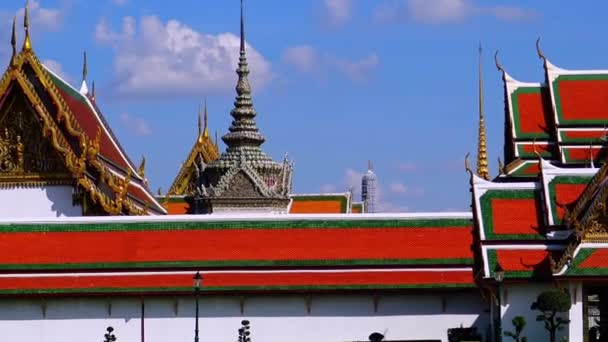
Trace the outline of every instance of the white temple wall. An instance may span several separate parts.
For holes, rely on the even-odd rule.
[[[529,309],[540,293],[544,291],[555,287],[554,283],[524,283],[522,284],[503,284],[500,289],[500,306],[502,331],[509,331],[514,332],[514,328],[512,324],[512,319],[516,316],[523,316],[526,320],[527,324],[522,335],[527,337],[529,341],[546,341],[549,337],[549,333],[544,327],[544,323],[535,321],[539,311]],[[580,285],[572,284],[574,288],[579,287],[577,295],[578,301],[573,303],[570,313],[571,324],[567,326],[557,334],[557,340],[559,340],[564,336],[569,336],[569,341],[583,341],[582,337],[582,291],[580,291]],[[574,295],[569,284],[561,284],[570,289],[571,295]]]
[[[6,187],[0,188],[0,216],[12,218],[41,218],[54,217],[77,216],[82,216],[82,208],[78,205],[74,206],[72,198],[72,186],[47,186],[25,187],[18,186],[16,187]]]
[[[241,319],[251,320],[253,342],[272,342],[277,341],[312,342],[367,341],[370,334],[376,331],[384,334],[387,340],[425,339],[447,341],[447,329],[474,326],[484,335],[489,328],[487,309],[476,290],[466,292],[435,294],[381,295],[377,297],[377,311],[374,310],[374,295],[313,295],[307,303],[307,297],[298,295],[248,296],[244,298],[244,313],[241,315],[241,302],[239,296],[200,296],[200,342],[235,342]],[[114,326],[118,341],[131,342],[142,341],[141,298],[94,298],[4,299],[0,300],[0,330],[5,332],[8,339],[23,342],[37,342],[102,341],[107,326]],[[145,315],[144,322],[145,342],[192,341],[194,333],[194,297],[144,297]]]

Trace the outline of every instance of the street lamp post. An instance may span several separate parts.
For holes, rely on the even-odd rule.
[[[202,276],[198,270],[193,278],[194,282],[195,300],[195,333],[194,342],[199,342],[199,297],[200,285],[202,280]]]

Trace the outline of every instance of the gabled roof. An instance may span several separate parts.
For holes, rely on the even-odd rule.
[[[315,194],[294,194],[290,195],[290,203],[288,212],[292,214],[329,214],[350,213],[351,205],[351,194],[347,192],[345,193]]]
[[[497,64],[502,71],[505,92],[506,114],[505,137],[505,159],[507,163],[507,175],[521,177],[535,176],[539,171],[528,165],[538,154],[553,163],[580,166],[600,161],[606,154],[605,147],[608,119],[608,70],[568,70],[557,67],[548,61],[538,46],[539,56],[544,60],[545,83],[526,83],[515,80]]]
[[[208,116],[206,104],[205,103],[204,122],[204,127],[201,127],[200,116],[199,112],[199,130],[197,138],[194,144],[167,193],[168,196],[181,196],[188,195],[189,189],[194,178],[197,166],[196,163],[200,163],[201,159],[204,164],[208,164],[217,159],[220,154],[217,142],[213,142],[210,136],[207,124]]]
[[[144,179],[137,172],[117,142],[91,98],[81,94],[40,63],[32,50],[26,49],[12,57],[7,70],[0,81],[0,96],[5,99],[16,85],[21,89],[34,108],[44,126],[45,135],[49,135],[53,145],[59,155],[63,155],[66,166],[81,188],[90,194],[93,202],[100,204],[104,211],[110,214],[163,214],[164,210],[148,190]]]
[[[329,290],[450,287],[465,288],[473,286],[470,217],[468,213],[389,215],[296,215],[222,216],[218,215],[145,217],[87,218],[70,218],[52,221],[0,221],[0,271],[0,294],[19,293],[142,292],[176,292],[191,291],[190,278],[197,269],[205,275],[205,291],[292,290]]]

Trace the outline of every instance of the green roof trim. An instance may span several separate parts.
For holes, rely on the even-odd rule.
[[[546,238],[539,234],[502,234],[494,232],[493,220],[494,216],[492,206],[492,201],[496,199],[532,199],[537,200],[537,191],[534,189],[502,190],[492,189],[494,190],[489,190],[480,197],[481,213],[484,229],[485,236],[486,240],[545,240]]]
[[[525,151],[525,145],[520,144],[516,144],[517,149],[519,157],[522,158],[538,158],[536,154],[533,152],[529,152]],[[552,158],[552,153],[549,151],[545,150],[541,150],[537,152],[543,157],[548,158]],[[533,146],[534,142],[530,141],[530,145]],[[541,144],[536,144],[539,145]]]
[[[530,178],[537,177],[539,172],[538,171],[538,162],[536,161],[526,161],[525,164],[524,164],[520,166],[516,169],[508,174],[508,176],[515,177],[526,178]],[[533,169],[531,168],[535,168],[537,169],[532,172],[528,172],[528,170]]]
[[[599,134],[597,138],[587,138],[583,137],[575,138],[571,138],[567,137],[568,133],[575,133],[572,131],[561,131],[559,132],[560,140],[564,143],[584,143],[588,145],[591,144],[603,144],[602,139],[601,141],[601,136],[604,131],[601,129],[596,130]]]
[[[533,271],[520,271],[506,270],[505,271],[503,267],[504,274],[504,278],[508,279],[529,278],[533,277]],[[498,264],[498,259],[497,255],[496,250],[488,250],[487,254],[489,269],[491,278],[494,278],[496,269]]]
[[[591,181],[592,177],[590,176],[557,176],[549,182],[549,190],[550,202],[551,214],[555,225],[561,224],[561,218],[558,217],[557,210],[556,185],[561,184],[587,184]]]
[[[413,284],[391,285],[380,284],[368,285],[320,285],[276,286],[230,286],[204,287],[200,293],[226,292],[239,291],[243,292],[250,291],[299,291],[322,290],[372,290],[395,289],[433,289],[437,288],[464,289],[473,288],[477,285],[472,284]],[[183,287],[121,288],[111,288],[106,287],[102,288],[68,289],[16,289],[0,290],[0,295],[37,295],[60,294],[76,294],[109,293],[192,293],[192,287]]]
[[[542,90],[540,86],[536,86],[534,87],[520,87],[515,90],[511,95],[511,99],[513,112],[513,116],[515,132],[515,139],[520,139],[549,138],[549,134],[545,132],[528,133],[522,132],[521,125],[521,119],[520,121],[521,114],[519,110],[519,103],[518,96],[521,94],[541,94],[542,97]]]
[[[169,203],[187,203],[185,196],[170,196],[168,197],[164,196],[157,196],[154,198],[162,204],[165,203],[167,203],[167,199]]]
[[[236,260],[186,261],[164,261],[142,262],[116,262],[82,263],[40,264],[0,264],[0,270],[65,270],[88,269],[150,269],[180,267],[207,267],[211,268],[226,267],[270,267],[293,266],[301,267],[318,266],[398,266],[425,265],[473,265],[473,258],[457,258],[433,259],[425,258],[423,259],[355,259],[313,260]]]
[[[164,222],[160,221],[144,222],[110,222],[88,223],[73,223],[63,222],[56,224],[43,223],[21,224],[0,224],[0,233],[47,232],[101,232],[126,231],[200,230],[227,229],[309,229],[330,228],[334,229],[369,228],[457,228],[472,227],[471,219],[465,218],[431,218],[429,219],[411,219],[361,220],[332,220],[326,219],[312,220],[298,219],[294,220],[228,221],[172,221]]]
[[[347,213],[347,208],[348,200],[347,195],[324,195],[318,194],[320,195],[295,195],[290,198],[294,201],[300,202],[309,201],[340,201],[340,209],[341,213]]]
[[[556,79],[552,81],[551,85],[555,102],[556,113],[559,121],[558,124],[562,125],[567,124],[579,125],[581,124],[586,125],[591,124],[604,125],[606,122],[606,120],[588,119],[583,119],[571,120],[565,119],[563,115],[563,111],[561,103],[561,95],[559,86],[559,82],[564,81],[587,81],[608,80],[608,74],[600,74],[582,75],[559,75]]]
[[[73,98],[79,101],[88,106],[88,104],[84,96],[77,91],[71,86],[60,79],[56,76],[55,76],[53,72],[47,72],[54,84],[56,86],[69,95]]]
[[[584,159],[576,159],[571,156],[571,150],[575,148],[569,147],[562,147],[562,152],[564,156],[565,163],[579,163],[577,164],[585,163],[589,163],[589,156],[588,151],[586,154],[587,157]],[[599,152],[594,159],[593,158],[594,163],[600,163],[601,161],[599,156]],[[587,145],[586,150],[587,151],[590,149]],[[575,149],[579,149],[581,148],[577,148]]]
[[[594,268],[596,267],[588,268],[581,268],[580,265],[590,257],[594,253],[599,249],[593,248],[582,248],[577,254],[571,264],[566,270],[565,275],[571,276],[603,276],[608,275],[608,268]]]

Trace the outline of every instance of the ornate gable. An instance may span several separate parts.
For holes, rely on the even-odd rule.
[[[182,196],[194,193],[196,186],[196,180],[197,164],[208,164],[215,160],[219,157],[219,149],[216,142],[212,142],[208,128],[208,113],[206,104],[205,102],[204,121],[204,127],[201,127],[200,112],[198,124],[199,130],[197,139],[187,158],[180,169],[166,196]]]
[[[36,184],[42,184],[72,183],[72,176],[59,155],[50,142],[42,136],[43,126],[38,117],[24,97],[22,92],[15,90],[0,104],[0,183],[7,185],[25,182],[29,185]]]
[[[5,168],[15,170],[15,166],[8,165],[11,159],[17,161],[17,169],[23,164],[24,172],[18,176],[13,172],[11,182],[27,183],[31,181],[30,176],[24,173],[28,167],[33,169],[28,172],[47,177],[56,171],[69,175],[64,181],[71,180],[75,187],[74,194],[87,194],[79,197],[83,202],[85,208],[94,208],[91,213],[116,215],[121,214],[135,215],[164,213],[164,210],[147,189],[143,178],[138,176],[113,137],[110,130],[91,104],[92,98],[81,94],[83,108],[70,103],[74,99],[67,96],[66,89],[78,93],[41,64],[32,49],[29,33],[28,12],[26,7],[25,14],[25,39],[22,51],[17,54],[14,22],[12,40],[13,53],[9,65],[0,82],[0,104],[3,127],[7,128],[4,132],[5,145],[15,142],[14,147],[4,150]],[[54,155],[47,153],[44,159],[26,161],[25,154],[32,156],[37,152],[50,152],[45,150],[49,144],[59,159],[52,166],[49,158]],[[104,155],[101,151],[116,151],[125,162],[124,167],[108,153]],[[28,120],[26,113],[28,109],[31,115]],[[23,161],[18,160],[23,154]],[[86,123],[96,123],[91,126]]]

